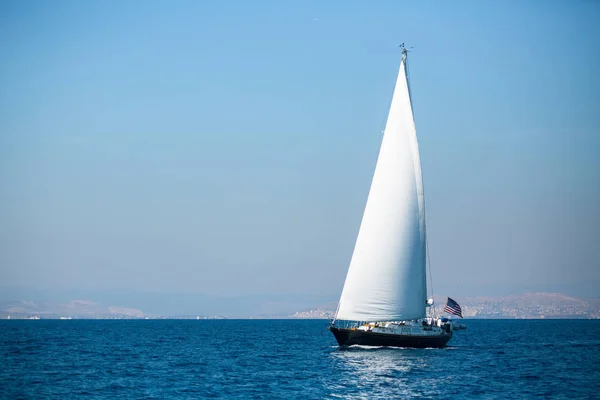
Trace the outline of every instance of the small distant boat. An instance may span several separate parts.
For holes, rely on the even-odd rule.
[[[452,330],[463,330],[467,329],[467,325],[459,321],[453,320],[451,320]]]
[[[394,93],[375,171],[359,232],[336,314],[329,328],[340,346],[357,345],[436,348],[445,346],[453,336],[452,324],[427,313],[428,308],[432,310],[433,298],[427,299],[426,269],[427,263],[427,243],[424,196],[421,166],[407,74],[407,49],[402,45],[402,56]]]

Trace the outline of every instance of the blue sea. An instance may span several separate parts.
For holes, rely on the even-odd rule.
[[[456,332],[448,347],[441,349],[403,349],[362,347],[338,348],[325,320],[12,320],[0,322],[0,397],[8,399],[69,399],[74,398],[141,399],[221,398],[238,399],[290,399],[355,398],[376,399],[409,398],[455,399],[600,398],[600,320],[466,320],[468,330]]]

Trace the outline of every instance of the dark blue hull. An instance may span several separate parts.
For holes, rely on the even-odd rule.
[[[332,332],[340,346],[360,345],[375,346],[403,347],[418,348],[440,348],[445,346],[452,337],[452,333],[443,332],[442,334],[434,336],[415,336],[381,333],[352,329],[338,328],[330,325],[329,330]]]

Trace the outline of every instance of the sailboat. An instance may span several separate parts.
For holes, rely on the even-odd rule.
[[[427,348],[445,346],[452,336],[451,324],[427,314],[429,308],[433,314],[433,298],[427,298],[427,243],[423,181],[407,71],[407,49],[401,44],[402,54],[399,71],[380,150],[368,198],[356,243],[337,310],[329,328],[340,346],[359,345]]]

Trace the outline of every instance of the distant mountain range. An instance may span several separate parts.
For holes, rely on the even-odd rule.
[[[600,298],[586,299],[580,299],[557,293],[525,293],[527,294],[502,297],[478,297],[454,298],[462,306],[462,313],[465,318],[473,318],[490,319],[494,318],[525,319],[564,318],[600,319]],[[308,318],[313,319],[333,317],[337,303],[301,311],[291,314],[291,318]],[[436,315],[442,315],[446,299],[436,298]]]
[[[464,317],[475,318],[589,318],[595,319],[600,318],[600,298],[586,299],[581,299],[558,293],[527,293],[522,295],[497,298],[485,297],[465,298],[462,304],[457,298],[462,307]],[[443,304],[439,304],[438,311],[443,311]]]
[[[99,303],[87,300],[73,300],[65,303],[53,302],[19,301],[17,302],[6,302],[0,305],[0,318],[30,318],[34,319],[38,318],[57,319],[62,317],[100,319],[144,318],[144,313],[139,309],[117,306],[103,306]]]
[[[461,305],[464,318],[503,318],[526,319],[557,318],[600,318],[600,298],[586,299],[581,299],[557,293],[527,293],[519,296],[490,297],[477,297],[453,298]],[[0,303],[0,319],[45,318],[121,319],[160,318],[236,318],[236,315],[219,315],[218,317],[206,315],[185,315],[175,312],[169,315],[147,315],[141,309],[121,306],[105,306],[97,302],[86,300],[73,300],[66,302],[21,301]],[[325,319],[332,318],[337,306],[337,302],[332,302],[295,312],[266,314],[257,312],[254,318],[286,318],[309,319]],[[438,315],[442,314],[446,298],[436,298],[436,311]],[[252,318],[252,314],[244,314],[241,318]]]

